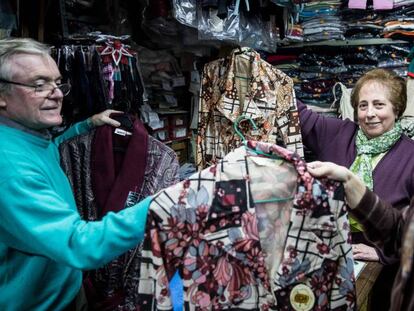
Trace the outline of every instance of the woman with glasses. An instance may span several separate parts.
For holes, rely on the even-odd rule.
[[[299,102],[298,106],[304,145],[313,152],[319,161],[329,161],[349,168],[361,178],[369,189],[373,191],[381,198],[397,209],[401,209],[409,205],[411,198],[414,194],[414,141],[403,134],[400,119],[406,107],[407,98],[406,81],[389,70],[375,69],[364,74],[356,83],[351,94],[351,103],[354,110],[354,120],[343,120],[321,116],[313,112]],[[374,310],[387,310],[389,303],[390,286],[397,269],[396,259],[378,250],[365,237],[362,232],[365,228],[356,220],[351,218],[352,241],[355,259],[378,261],[387,264],[383,269],[374,286],[372,304]]]

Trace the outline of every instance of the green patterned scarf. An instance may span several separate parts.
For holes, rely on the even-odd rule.
[[[350,168],[350,170],[359,176],[370,190],[373,190],[373,180],[372,173],[373,169],[372,165],[373,159],[380,154],[388,151],[400,138],[402,134],[401,122],[397,121],[391,130],[377,137],[370,139],[369,140],[360,128],[358,131],[356,141],[357,156]],[[362,231],[361,225],[351,218],[351,227],[355,233],[355,231]]]

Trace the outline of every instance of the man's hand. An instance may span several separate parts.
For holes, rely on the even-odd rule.
[[[124,114],[122,113],[124,112],[115,110],[109,109],[106,110],[100,113],[93,115],[90,119],[91,122],[94,127],[100,126],[106,124],[110,125],[114,127],[119,127],[121,123],[111,118],[110,117],[111,114]]]
[[[379,258],[375,248],[368,246],[364,244],[356,244],[352,245],[354,259],[358,260],[369,261],[379,261]]]

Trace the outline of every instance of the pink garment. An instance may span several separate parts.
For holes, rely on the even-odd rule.
[[[393,9],[393,0],[373,0],[374,11],[375,10],[388,10]]]
[[[349,8],[352,9],[366,9],[367,0],[349,0],[348,5]]]
[[[102,70],[103,75],[103,79],[108,82],[108,92],[110,103],[114,98],[114,80],[113,78],[114,70],[111,64],[107,64]]]

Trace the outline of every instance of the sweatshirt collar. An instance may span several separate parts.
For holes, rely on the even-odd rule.
[[[52,137],[50,133],[47,129],[41,130],[38,131],[27,127],[6,117],[2,116],[0,116],[0,125],[4,125],[24,132],[35,136],[42,139],[51,140]]]

